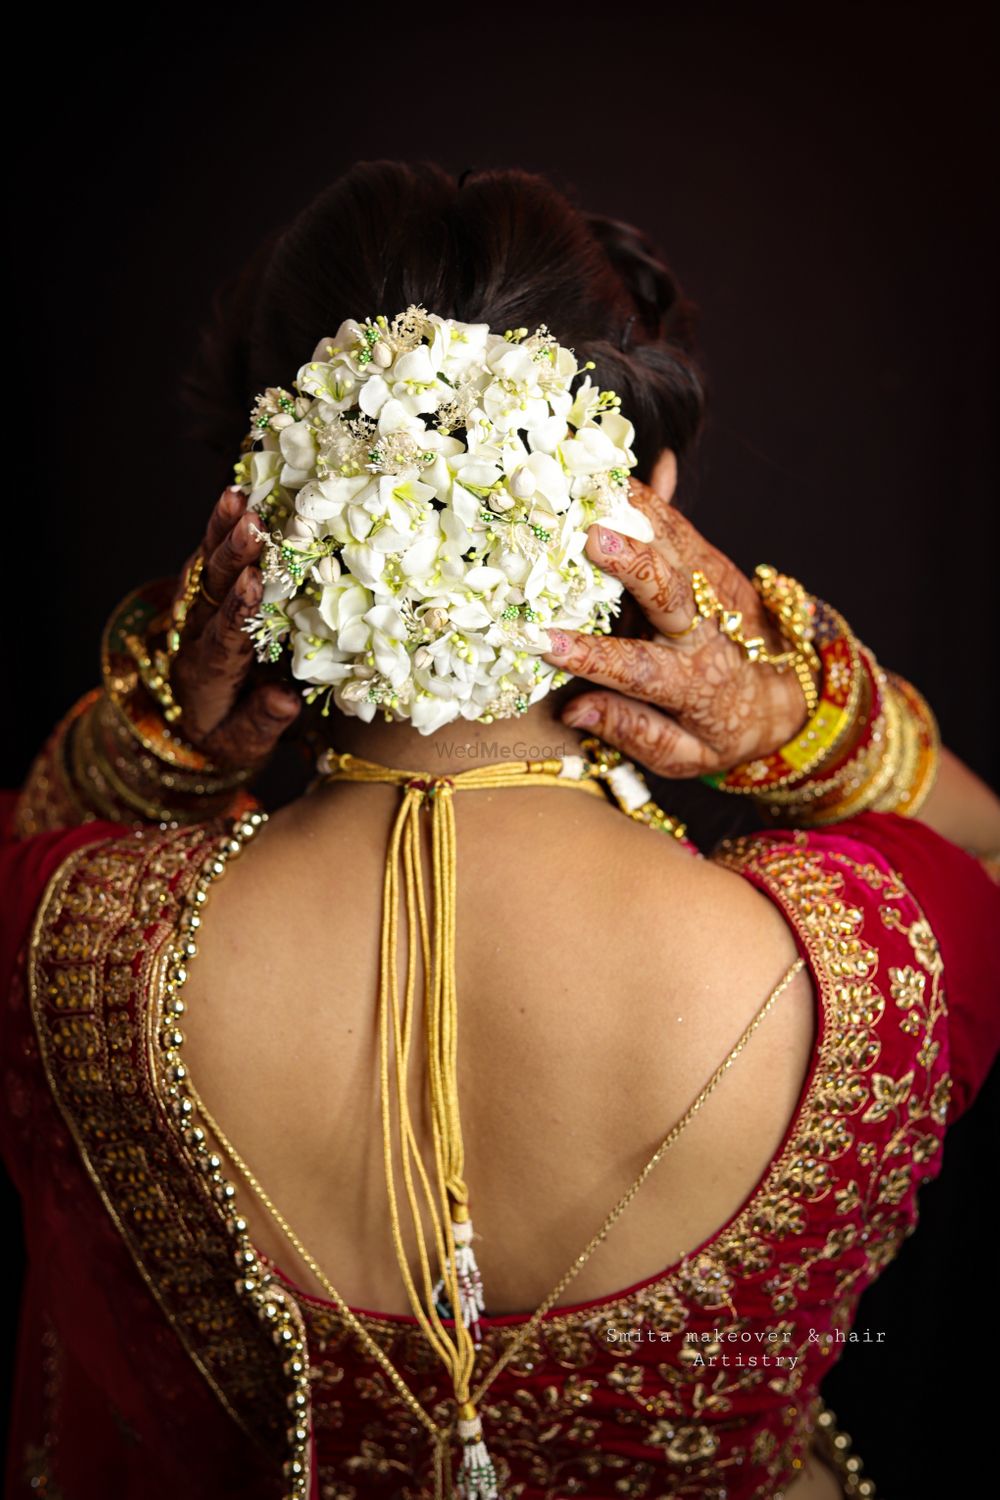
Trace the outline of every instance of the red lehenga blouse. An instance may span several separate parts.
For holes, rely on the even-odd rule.
[[[976,862],[917,823],[870,814],[826,833],[765,833],[724,848],[717,856],[780,905],[813,976],[818,1008],[815,1058],[781,1148],[743,1207],[701,1246],[651,1279],[607,1298],[550,1312],[535,1339],[489,1388],[480,1408],[505,1498],[684,1496],[699,1500],[775,1500],[802,1469],[821,1407],[817,1385],[836,1358],[862,1292],[890,1261],[917,1221],[917,1187],[939,1171],[944,1131],[975,1097],[998,1047],[1000,893]],[[23,1200],[28,1255],[7,1493],[74,1500],[176,1500],[177,1496],[277,1500],[297,1396],[286,1354],[247,1288],[269,1268],[235,1257],[233,1188],[197,1158],[182,1089],[163,1061],[178,1019],[164,1010],[172,951],[227,829],[220,822],[171,833],[95,823],[6,842],[2,854],[4,992],[0,1121],[4,1158]],[[298,1292],[276,1272],[271,1293],[283,1321],[307,1334],[312,1500],[423,1499],[432,1493],[426,1435],[332,1305]],[[364,1313],[365,1322],[428,1411],[447,1421],[446,1387],[411,1318]],[[486,1370],[524,1319],[486,1316],[481,1364]]]

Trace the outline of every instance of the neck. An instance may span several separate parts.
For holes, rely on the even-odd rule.
[[[532,759],[558,758],[578,752],[583,737],[560,721],[561,701],[551,695],[518,717],[485,724],[460,720],[426,737],[406,723],[376,719],[370,724],[337,713],[327,723],[327,738],[337,749],[393,768],[449,775],[480,766]]]

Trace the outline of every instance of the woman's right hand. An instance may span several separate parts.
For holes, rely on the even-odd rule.
[[[720,771],[773,752],[801,731],[806,719],[806,701],[796,675],[749,661],[738,645],[697,612],[691,573],[702,571],[726,608],[742,612],[746,634],[761,638],[773,654],[787,647],[750,580],[657,491],[633,480],[630,487],[631,502],[646,514],[656,534],[647,545],[602,526],[591,526],[585,551],[590,560],[620,580],[646,619],[646,632],[636,639],[550,629],[546,661],[606,691],[588,691],[573,699],[562,712],[563,723],[591,731],[661,777],[683,779]]]
[[[226,488],[213,510],[204,539],[182,573],[182,581],[199,555],[204,560],[201,587],[185,623],[180,648],[171,667],[171,684],[181,711],[178,732],[214,764],[227,769],[250,769],[262,765],[272,753],[280,737],[301,711],[302,697],[290,686],[265,682],[243,692],[254,658],[253,645],[244,627],[260,606],[264,588],[258,563],[262,542],[253,536],[253,520],[246,510],[246,498],[238,488]]]

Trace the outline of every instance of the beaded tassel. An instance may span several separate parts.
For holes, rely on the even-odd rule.
[[[483,1437],[481,1422],[474,1406],[467,1402],[460,1407],[457,1429],[459,1438],[463,1445],[463,1453],[456,1488],[457,1500],[500,1500],[495,1470]]]
[[[455,1246],[454,1267],[459,1299],[459,1315],[464,1326],[470,1330],[476,1347],[481,1344],[480,1315],[485,1312],[484,1290],[482,1278],[471,1243],[473,1235],[471,1220],[452,1220],[451,1227]],[[434,1302],[442,1316],[453,1317],[455,1312],[448,1305],[445,1279],[440,1278],[434,1288]]]
[[[455,1246],[455,1269],[459,1298],[459,1312],[464,1325],[469,1328],[477,1346],[481,1344],[480,1316],[485,1310],[483,1282],[471,1242],[473,1235],[471,1219],[451,1223]]]

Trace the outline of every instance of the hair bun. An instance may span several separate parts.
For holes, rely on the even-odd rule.
[[[642,332],[649,341],[667,340],[690,352],[693,346],[694,308],[681,294],[679,287],[657,247],[646,235],[630,224],[600,215],[589,214],[586,218],[589,227],[604,251],[635,304]],[[622,349],[627,350],[631,343],[643,343],[643,338],[636,338],[634,318],[623,328]]]

